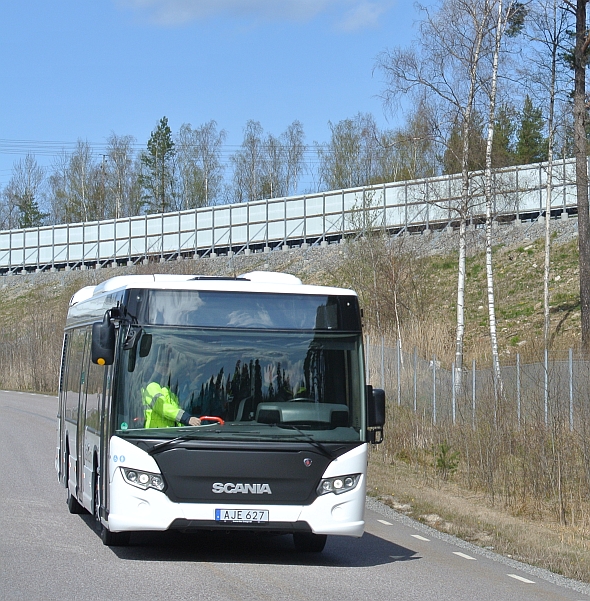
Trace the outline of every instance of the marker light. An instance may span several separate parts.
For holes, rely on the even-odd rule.
[[[360,474],[354,474],[350,475],[342,476],[337,477],[322,479],[316,491],[319,496],[330,493],[341,494],[350,491],[356,487],[360,479]]]
[[[121,468],[122,474],[125,481],[129,484],[144,490],[151,488],[159,491],[163,491],[165,487],[165,483],[161,475],[127,468]]]

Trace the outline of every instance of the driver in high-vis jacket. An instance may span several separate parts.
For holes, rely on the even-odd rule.
[[[157,428],[181,426],[201,426],[201,421],[198,417],[192,416],[181,408],[177,395],[170,390],[170,369],[171,349],[162,346],[158,352],[155,368],[150,382],[141,390],[145,417],[144,428]]]

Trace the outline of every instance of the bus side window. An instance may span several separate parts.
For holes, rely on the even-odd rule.
[[[69,349],[69,334],[66,332],[64,335],[62,351],[61,366],[60,373],[59,386],[59,390],[60,394],[63,394],[65,390],[66,378],[66,373],[67,357]]]
[[[91,361],[88,352],[88,358],[86,384],[85,390],[86,398],[86,426],[92,430],[98,433],[100,426],[100,420],[101,402],[103,394],[104,382],[107,370],[106,367],[95,364]]]
[[[73,330],[70,335],[70,340],[68,358],[67,380],[65,404],[65,418],[72,421],[77,421],[78,417],[78,408],[80,397],[80,391],[85,378],[85,372],[83,364],[84,350],[86,339],[86,330]]]

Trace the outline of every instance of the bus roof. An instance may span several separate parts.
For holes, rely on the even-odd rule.
[[[355,292],[349,289],[323,286],[303,285],[300,279],[292,275],[284,273],[264,271],[254,271],[235,277],[222,277],[198,275],[178,275],[166,274],[117,276],[109,279],[96,286],[86,286],[74,294],[70,302],[70,307],[84,301],[103,294],[130,289],[158,289],[232,291],[268,293],[324,295],[349,295],[356,296]]]

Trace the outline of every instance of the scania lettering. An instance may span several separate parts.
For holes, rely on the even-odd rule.
[[[233,494],[237,493],[248,494],[272,494],[269,484],[244,484],[240,483],[236,484],[232,483],[213,483],[212,492],[217,493],[224,493]]]
[[[322,551],[328,535],[362,536],[363,530],[368,445],[381,443],[385,418],[385,393],[365,384],[362,331],[357,294],[347,289],[305,285],[292,275],[256,271],[233,278],[179,275],[139,275],[115,277],[77,292],[71,299],[65,328],[60,377],[56,465],[59,480],[65,488],[70,513],[93,513],[105,545],[125,545],[137,531],[248,530],[292,534],[297,550]]]

